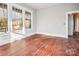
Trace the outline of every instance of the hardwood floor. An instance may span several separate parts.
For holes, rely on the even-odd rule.
[[[33,35],[29,37],[25,38],[21,40],[16,41],[2,46],[0,46],[0,55],[3,56],[79,56],[79,42],[73,39],[74,38],[65,39],[67,38],[56,37],[48,36],[40,34],[36,34],[34,35]]]

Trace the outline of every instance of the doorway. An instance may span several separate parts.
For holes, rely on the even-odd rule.
[[[71,37],[79,39],[79,12],[71,12],[67,14],[68,16],[68,37]]]

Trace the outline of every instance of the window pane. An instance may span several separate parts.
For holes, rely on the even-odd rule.
[[[31,13],[29,12],[25,12],[25,29],[31,28]]]
[[[13,18],[12,21],[12,28],[13,32],[18,33],[20,33],[21,35],[23,26],[22,14],[22,10],[18,9],[14,7],[12,9]]]
[[[8,30],[8,14],[7,5],[5,4],[0,3],[0,34],[6,33]]]

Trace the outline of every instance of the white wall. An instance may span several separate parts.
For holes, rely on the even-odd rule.
[[[75,10],[79,10],[79,4],[59,4],[61,5],[57,5],[46,8],[38,10],[37,13],[37,33],[43,33],[55,36],[67,37],[68,33],[67,32],[68,27],[66,23],[67,22],[66,19],[66,12]]]

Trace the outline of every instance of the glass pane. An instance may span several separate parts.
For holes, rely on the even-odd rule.
[[[13,32],[21,34],[22,33],[23,25],[22,14],[22,10],[18,9],[14,7],[11,9],[13,9],[12,12],[13,16],[12,21],[12,30]]]
[[[29,28],[30,30],[31,26],[31,13],[29,12],[25,12],[25,29],[28,29]]]
[[[0,34],[6,33],[8,30],[8,14],[7,5],[5,4],[0,3]]]

